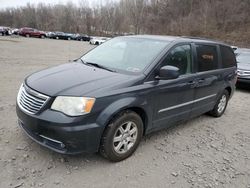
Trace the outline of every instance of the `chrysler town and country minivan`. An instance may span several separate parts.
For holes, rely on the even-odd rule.
[[[159,36],[140,35],[114,38],[93,49],[74,62],[65,64],[37,72],[27,77],[21,86],[17,98],[17,114],[19,124],[27,134],[31,138],[40,144],[57,152],[67,154],[74,154],[82,152],[100,152],[103,156],[112,161],[120,161],[130,156],[137,148],[143,135],[162,129],[199,115],[206,113],[219,117],[223,114],[234,91],[236,80],[237,70],[235,56],[231,47],[222,43],[204,39],[181,37]]]

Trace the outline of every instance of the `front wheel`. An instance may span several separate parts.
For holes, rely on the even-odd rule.
[[[125,159],[132,155],[138,146],[141,140],[143,133],[143,123],[139,115],[134,112],[130,111],[126,111],[117,116],[108,126],[104,132],[101,143],[100,150],[101,155],[110,160],[110,161],[117,162]]]
[[[228,103],[229,97],[229,92],[226,90],[225,89],[217,101],[215,105],[213,110],[209,112],[209,114],[215,117],[219,117],[222,116],[226,109]]]

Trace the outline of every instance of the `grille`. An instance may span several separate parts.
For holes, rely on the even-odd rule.
[[[238,69],[237,74],[240,76],[249,76],[250,75],[250,71]]]
[[[38,113],[48,100],[49,98],[48,96],[41,94],[31,89],[24,85],[23,84],[20,88],[18,95],[17,101],[19,106],[22,110],[31,114],[35,114]]]

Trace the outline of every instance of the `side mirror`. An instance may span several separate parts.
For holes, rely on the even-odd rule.
[[[163,80],[175,79],[179,77],[179,68],[178,68],[174,66],[162,66],[160,70],[158,76],[156,76],[156,79]]]

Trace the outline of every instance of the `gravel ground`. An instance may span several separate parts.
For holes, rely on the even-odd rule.
[[[15,112],[15,101],[18,89],[24,78],[32,72],[63,63],[76,58],[92,47],[88,43],[73,41],[62,41],[43,39],[0,37],[0,164],[0,187],[82,187],[154,187],[225,187],[250,188],[250,180],[250,94],[250,90],[237,90],[232,98],[224,115],[220,118],[214,118],[204,115],[169,129],[146,136],[133,156],[126,160],[118,163],[111,163],[96,154],[71,156],[58,154],[40,146],[28,138],[17,125],[17,118]]]

